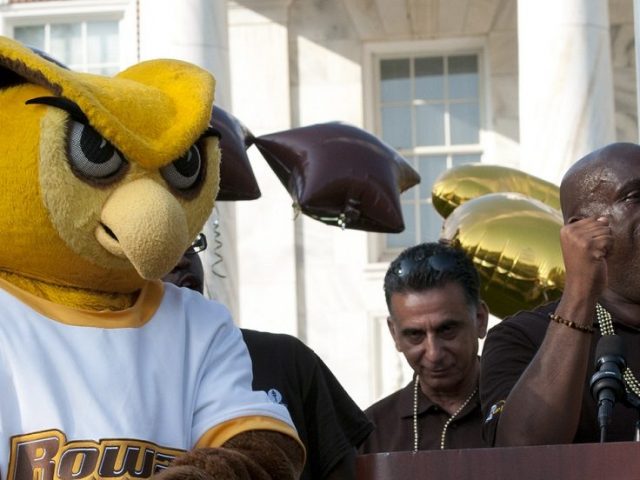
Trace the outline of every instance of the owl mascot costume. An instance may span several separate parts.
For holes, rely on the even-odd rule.
[[[210,73],[185,62],[170,60],[143,61],[111,78],[74,72],[8,38],[0,37],[0,424],[0,477],[24,480],[113,478],[208,479],[297,479],[305,453],[285,408],[270,401],[264,392],[251,392],[251,360],[226,308],[191,291],[158,281],[173,267],[201,229],[211,211],[218,188],[220,155],[217,132],[209,126],[215,83]]]

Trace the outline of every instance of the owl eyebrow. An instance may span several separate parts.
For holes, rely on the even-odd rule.
[[[67,112],[74,120],[87,125],[89,124],[88,118],[77,104],[68,98],[53,96],[45,96],[29,99],[24,103],[28,105],[35,104],[42,104],[59,108]],[[200,136],[200,139],[211,136],[222,138],[220,131],[212,126],[208,126]]]
[[[48,96],[31,98],[24,103],[28,105],[35,104],[39,104],[51,106],[62,109],[68,113],[74,120],[87,125],[89,124],[87,117],[76,103],[64,97]]]

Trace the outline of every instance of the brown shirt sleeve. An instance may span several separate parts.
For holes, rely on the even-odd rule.
[[[543,340],[549,322],[547,315],[555,310],[556,302],[528,312],[520,312],[498,324],[490,330],[484,343],[481,360],[480,389],[480,398],[483,417],[483,438],[487,445],[493,446],[495,442],[495,435],[502,408],[511,390],[535,355]]]

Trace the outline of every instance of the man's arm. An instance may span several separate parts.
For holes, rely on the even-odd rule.
[[[555,322],[550,323],[541,346],[508,396],[498,422],[495,445],[504,446],[570,443],[573,439],[579,422],[584,382],[589,367],[588,362],[593,334]],[[561,231],[561,241],[566,273],[564,293],[555,313],[564,319],[585,327],[591,326],[597,299],[606,287],[606,264],[604,259],[612,241],[607,219],[586,218],[567,225]]]
[[[591,336],[587,334],[556,323],[551,323],[541,347],[508,396],[498,422],[495,442],[495,446],[508,446],[571,443],[576,432],[581,410],[582,395],[587,368]]]

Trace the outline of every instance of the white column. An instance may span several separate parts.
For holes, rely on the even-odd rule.
[[[216,78],[216,104],[230,111],[231,96],[229,66],[229,56],[226,0],[139,0],[140,55],[142,60],[154,58],[176,58],[194,63],[212,72]],[[236,319],[239,315],[237,284],[237,262],[235,208],[234,202],[217,202],[216,210],[203,229],[209,241],[209,248],[201,255],[205,271],[206,293],[227,305]],[[221,243],[221,247],[216,247],[216,239]],[[225,276],[225,278],[216,275],[214,271]],[[222,262],[216,264],[221,256]],[[215,219],[220,224],[215,226]]]
[[[294,334],[298,334],[297,313],[295,242],[292,199],[254,146],[249,151],[262,196],[259,200],[237,203],[240,324],[245,327]],[[288,21],[290,0],[244,0],[229,3],[229,29],[233,112],[256,136],[291,129],[291,113]]]
[[[608,2],[603,0],[518,0],[519,81],[521,164],[523,170],[557,183],[568,167],[583,155],[615,140],[615,127],[612,70],[610,46]]]
[[[162,58],[176,58],[191,62],[209,70],[215,75],[217,82],[216,103],[227,108],[230,101],[229,74],[228,40],[226,0],[139,0],[140,45],[141,59]]]

